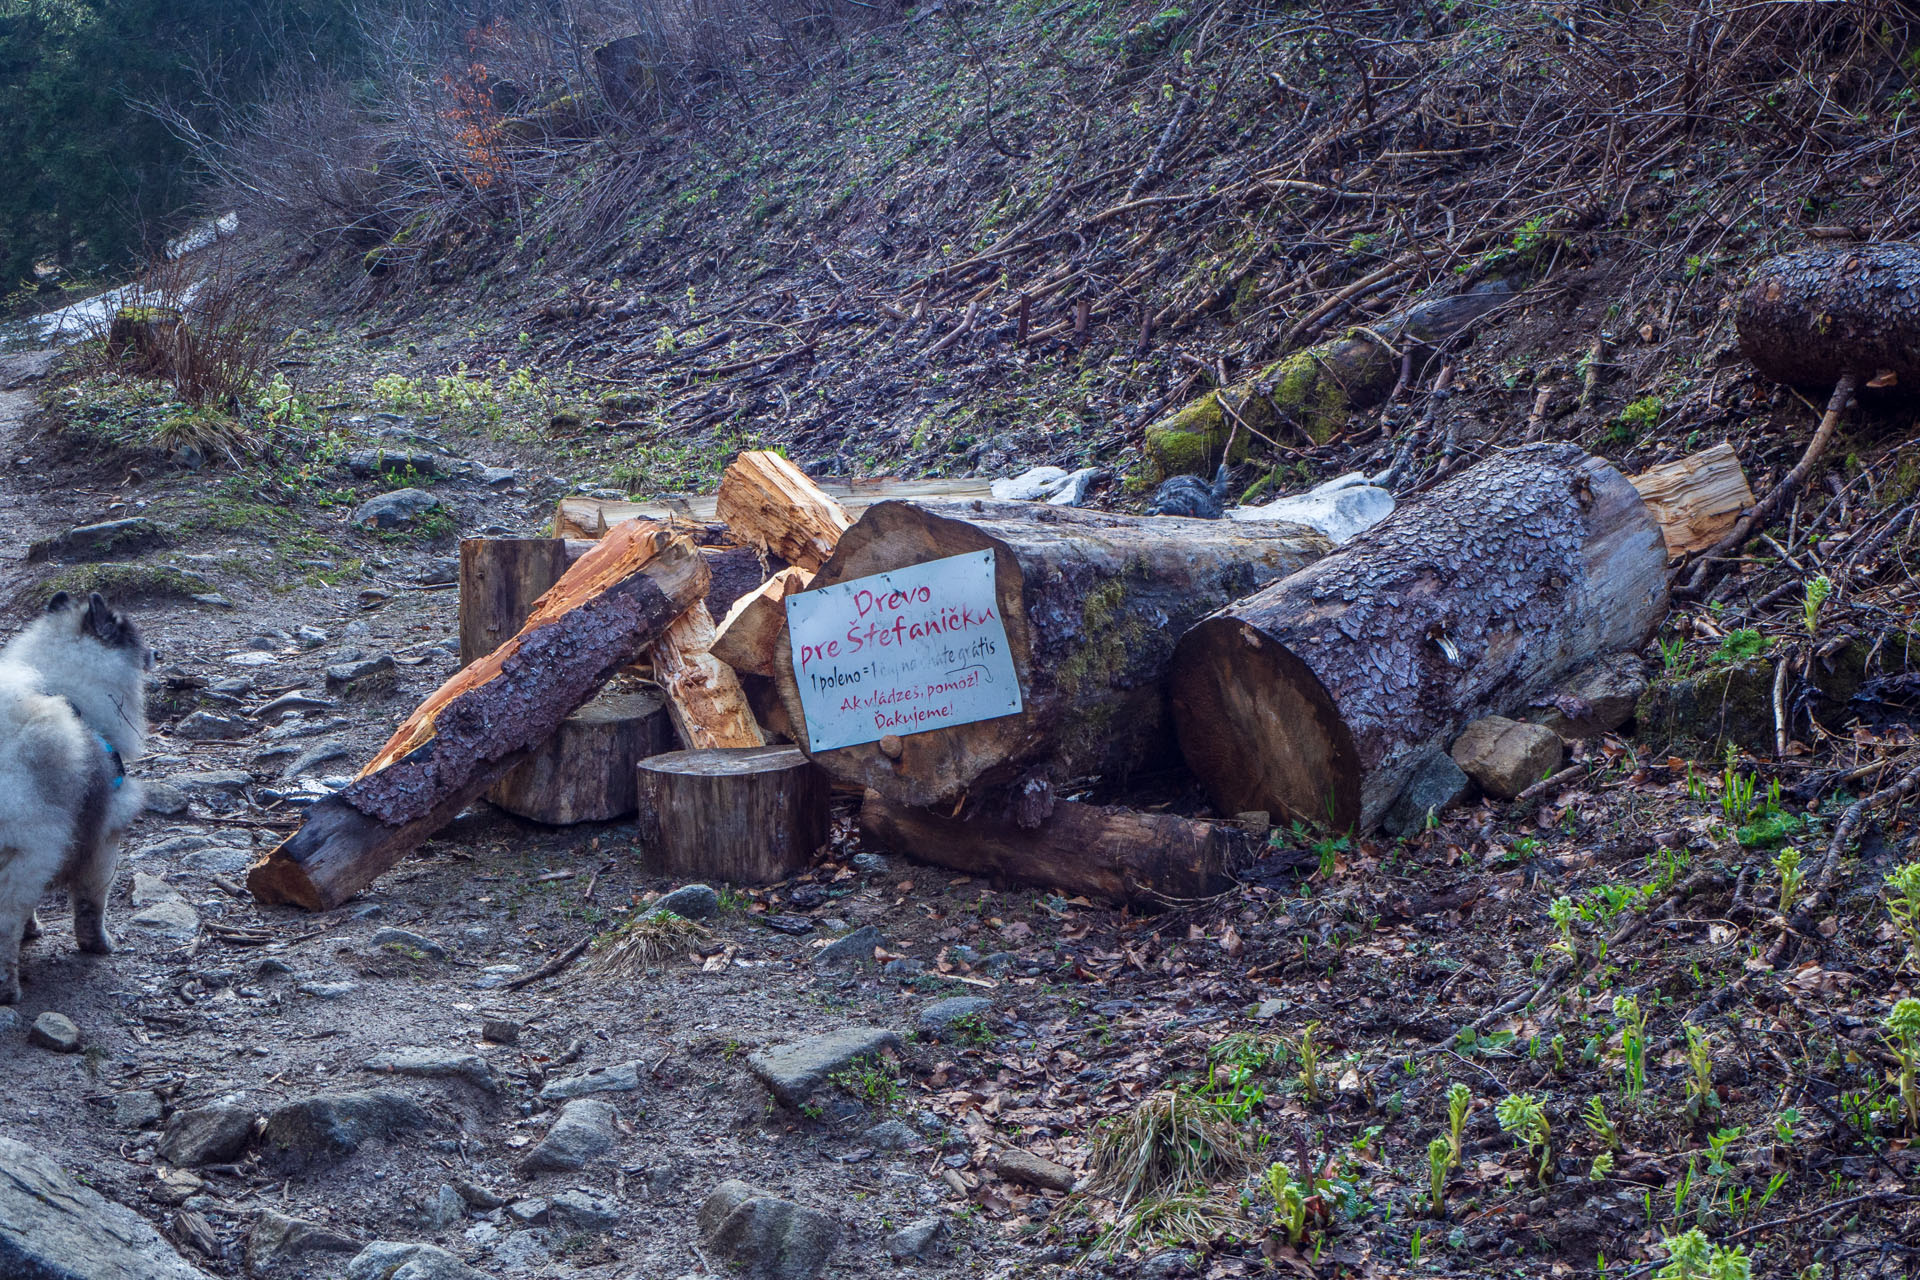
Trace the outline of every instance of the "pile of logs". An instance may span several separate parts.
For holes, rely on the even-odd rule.
[[[1725,445],[1631,480],[1570,444],[1518,448],[1458,474],[1339,550],[1305,527],[1115,514],[989,499],[973,482],[869,487],[844,503],[775,453],[743,452],[726,470],[716,500],[671,509],[566,499],[551,539],[469,539],[460,558],[462,670],[419,706],[347,788],[311,807],[302,827],[249,873],[256,898],[323,909],[345,901],[477,798],[541,823],[600,821],[637,814],[643,843],[660,870],[751,883],[775,882],[806,866],[826,839],[832,791],[859,797],[863,837],[923,861],[1121,902],[1191,899],[1219,892],[1272,819],[1365,830],[1379,820],[1418,763],[1479,717],[1512,712],[1584,661],[1643,645],[1666,612],[1669,559],[1715,543],[1755,499]],[[793,641],[794,604],[836,599],[932,562],[991,553],[991,576],[977,579],[1018,686],[1017,709],[915,731],[910,727],[817,746]],[[1061,795],[1184,766],[1210,792],[1217,820],[1077,804]]]

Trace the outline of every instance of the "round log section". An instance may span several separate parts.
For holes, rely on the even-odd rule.
[[[794,746],[673,751],[641,761],[635,772],[639,835],[660,873],[750,885],[776,883],[806,868],[829,834],[829,786],[826,777]]]
[[[509,813],[550,826],[621,819],[635,812],[635,770],[640,761],[672,749],[677,741],[663,700],[659,693],[618,675],[610,686],[567,718],[552,737],[487,791],[487,800]]]
[[[1908,395],[1920,393],[1920,244],[1870,243],[1800,250],[1775,257],[1762,264],[1735,307],[1736,332],[1743,352],[1765,376],[1794,385],[1828,389],[1850,372],[1866,386],[1897,387]]]
[[[948,503],[882,503],[868,509],[846,534],[812,583],[812,589],[989,548],[996,553],[996,594],[1023,700],[1020,714],[810,753],[835,780],[873,790],[897,805],[928,806],[950,802],[970,789],[1010,782],[1037,766],[1054,782],[1091,775],[1115,777],[1174,759],[1164,680],[1179,635],[1207,614],[1319,559],[1332,548],[1322,536],[1301,526],[1118,515],[1034,504],[972,500]],[[809,741],[784,621],[775,648],[774,676],[797,742]]]
[[[461,664],[465,666],[490,653],[517,633],[530,614],[536,600],[562,578],[570,563],[567,543],[560,538],[475,538],[462,540],[460,551],[458,620]]]
[[[1467,722],[1512,711],[1557,677],[1596,654],[1641,647],[1667,612],[1666,549],[1660,527],[1630,481],[1571,444],[1542,444],[1514,450],[1470,469],[1325,559],[1217,613],[1186,634],[1173,661],[1171,704],[1181,749],[1221,813],[1264,810],[1341,829],[1369,829],[1378,822],[1426,751],[1446,748]]]

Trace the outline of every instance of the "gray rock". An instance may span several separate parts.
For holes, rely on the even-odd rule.
[[[173,1164],[187,1167],[232,1161],[246,1149],[254,1129],[256,1113],[252,1107],[217,1104],[176,1112],[168,1121],[158,1149],[159,1155]]]
[[[218,847],[227,847],[235,837],[189,834],[175,836],[158,841],[139,850],[135,856],[166,861],[177,861],[190,854]]]
[[[466,1215],[467,1203],[455,1188],[449,1184],[443,1183],[423,1207],[423,1220],[434,1229],[443,1230],[463,1220]]]
[[[1008,1148],[998,1153],[995,1159],[995,1170],[1009,1180],[1037,1188],[1064,1192],[1071,1191],[1077,1178],[1072,1171],[1057,1163],[1018,1148]]]
[[[16,1009],[9,1006],[0,1006],[0,1032],[9,1034],[18,1031],[23,1024],[23,1019]]]
[[[256,730],[256,724],[246,717],[226,715],[206,710],[196,710],[174,725],[173,736],[195,741],[235,740],[249,736]]]
[[[512,1202],[505,1207],[506,1215],[515,1222],[525,1226],[545,1225],[550,1220],[551,1204],[545,1197],[529,1197]]]
[[[885,1245],[889,1256],[896,1262],[934,1257],[945,1241],[948,1229],[945,1219],[934,1217],[917,1221],[886,1236]]]
[[[361,504],[353,513],[351,519],[353,524],[362,528],[399,529],[412,525],[418,518],[439,505],[439,500],[422,489],[409,487],[377,496]]]
[[[301,625],[295,629],[295,639],[302,650],[310,651],[324,646],[330,638],[326,630],[307,625]]]
[[[76,1053],[80,1047],[80,1032],[76,1025],[64,1015],[50,1010],[39,1015],[31,1025],[27,1036],[28,1044],[58,1053]]]
[[[311,982],[299,984],[296,989],[300,992],[320,999],[335,1000],[345,998],[360,990],[360,984],[349,981],[336,982]]]
[[[493,1043],[508,1044],[517,1043],[523,1025],[510,1019],[488,1018],[483,1021],[481,1032],[482,1038]]]
[[[459,574],[459,562],[457,558],[443,557],[431,560],[421,569],[417,580],[424,585],[441,585],[457,583]]]
[[[1470,779],[1449,754],[1434,749],[1414,770],[1407,784],[1388,810],[1383,820],[1383,828],[1391,836],[1411,836],[1425,829],[1430,814],[1437,817],[1464,799],[1472,789]]]
[[[428,1114],[407,1096],[387,1089],[313,1096],[287,1103],[270,1112],[261,1140],[270,1158],[284,1167],[297,1168],[315,1160],[337,1157],[352,1152],[368,1139],[388,1137],[403,1131],[425,1127],[429,1122]]]
[[[565,1229],[596,1233],[610,1230],[619,1223],[621,1216],[619,1208],[614,1202],[577,1190],[557,1194],[551,1198],[550,1215],[552,1225]]]
[[[316,1253],[357,1253],[362,1247],[361,1242],[311,1221],[292,1217],[267,1208],[255,1221],[247,1237],[246,1261],[249,1272],[255,1276],[268,1275],[283,1266],[292,1266],[308,1255]]]
[[[485,1274],[469,1267],[448,1251],[429,1244],[378,1241],[368,1245],[347,1263],[343,1280],[490,1280]]]
[[[877,927],[867,924],[831,942],[813,954],[810,962],[818,968],[874,961],[874,948],[884,945],[885,939]]]
[[[560,1102],[597,1093],[631,1092],[640,1089],[639,1064],[636,1060],[591,1070],[586,1073],[549,1082],[540,1090],[540,1100],[550,1103]]]
[[[143,784],[144,811],[171,817],[187,811],[189,804],[188,796],[179,786],[163,781],[149,781]]]
[[[804,1104],[833,1074],[846,1069],[859,1059],[902,1047],[901,1038],[891,1030],[869,1026],[852,1026],[791,1044],[766,1048],[749,1055],[748,1066],[780,1103],[794,1108]]]
[[[1545,726],[1564,739],[1595,737],[1616,730],[1632,718],[1637,704],[1649,686],[1644,664],[1637,655],[1625,652],[1602,656],[1567,677],[1529,708],[1525,719]]]
[[[1455,763],[1488,794],[1508,801],[1558,767],[1564,756],[1564,743],[1557,734],[1543,726],[1490,715],[1467,726],[1450,750]]]
[[[850,863],[856,871],[869,875],[880,875],[888,873],[890,868],[885,856],[871,853],[861,853],[853,856]]]
[[[482,484],[492,487],[510,487],[515,483],[518,473],[512,468],[488,466],[482,466],[478,474],[478,478]]]
[[[122,1127],[138,1129],[159,1123],[164,1116],[164,1108],[158,1095],[151,1090],[138,1090],[113,1095],[112,1102],[114,1123]]]
[[[125,928],[130,932],[165,941],[186,941],[196,937],[201,922],[196,911],[184,901],[176,899],[157,903],[136,912],[125,920]]]
[[[28,562],[35,563],[51,559],[66,561],[90,561],[137,554],[164,545],[167,539],[159,525],[145,517],[133,517],[74,528],[56,537],[33,543],[28,550]]]
[[[1189,1254],[1184,1249],[1172,1249],[1159,1252],[1141,1261],[1137,1274],[1140,1280],[1172,1280],[1189,1272],[1190,1264]]]
[[[702,1205],[697,1218],[704,1246],[749,1280],[811,1280],[820,1273],[840,1238],[840,1225],[829,1215],[802,1207],[740,1181],[730,1180],[720,1183]]]
[[[192,595],[192,602],[215,608],[227,610],[233,610],[238,607],[234,602],[220,593],[210,592]]]
[[[182,900],[182,895],[162,877],[144,872],[135,872],[130,897],[132,904],[136,907],[146,907],[162,902],[176,902]]]
[[[553,1171],[575,1171],[612,1149],[616,1139],[616,1110],[611,1104],[591,1099],[581,1099],[568,1102],[544,1138],[522,1160],[520,1167],[525,1174]]]
[[[328,691],[337,695],[356,698],[372,696],[390,691],[398,678],[396,664],[391,656],[383,654],[373,658],[340,663],[326,668],[325,684]]]
[[[464,1080],[487,1092],[498,1092],[499,1085],[489,1064],[478,1055],[424,1047],[407,1047],[380,1053],[363,1060],[363,1067],[370,1071],[422,1078],[455,1078]]]
[[[886,1152],[908,1150],[919,1145],[919,1137],[911,1127],[899,1120],[889,1119],[871,1127],[861,1135],[861,1140],[873,1150]]]
[[[346,743],[337,739],[312,745],[299,753],[280,771],[279,778],[284,781],[296,780],[311,773],[320,765],[348,757],[350,752]]]
[[[247,870],[254,860],[254,854],[250,846],[232,845],[217,845],[186,855],[179,860],[179,866],[184,871],[207,875],[235,875]]]
[[[69,1178],[52,1159],[24,1143],[0,1135],[0,1274],[25,1280],[211,1280],[208,1274],[181,1258],[159,1233],[135,1213]]]
[[[719,911],[719,895],[715,890],[705,884],[688,884],[665,895],[650,905],[649,913],[670,913],[686,919],[702,919],[711,917]]]
[[[239,793],[253,782],[252,775],[244,770],[218,769],[182,772],[172,775],[165,781],[190,799],[204,799],[217,795]],[[152,784],[148,784],[150,808]]]
[[[979,997],[955,996],[936,1001],[921,1009],[917,1019],[917,1030],[922,1037],[933,1040],[945,1040],[953,1037],[957,1030],[955,1024],[965,1020],[984,1019],[993,1008],[991,1000]]]
[[[14,390],[49,376],[64,353],[58,346],[15,353],[0,358],[0,390]]]
[[[371,945],[384,948],[397,948],[407,952],[416,952],[425,957],[438,961],[445,960],[447,953],[439,943],[418,933],[394,927],[383,927],[375,932],[370,939]]]
[[[439,468],[434,454],[428,452],[379,449],[354,450],[348,454],[347,467],[353,475],[363,478],[373,477],[396,478],[430,477],[438,474]]]

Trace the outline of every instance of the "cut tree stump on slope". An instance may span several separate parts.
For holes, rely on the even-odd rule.
[[[1345,548],[1203,621],[1185,635],[1173,660],[1172,703],[1181,749],[1221,812],[1257,810],[1364,831],[1376,825],[1419,763],[1476,718],[1513,711],[1568,670],[1598,654],[1640,648],[1666,614],[1666,552],[1660,525],[1632,485],[1611,466],[1570,444],[1524,446],[1480,464],[1403,508]]]
[[[814,588],[989,548],[996,553],[996,592],[1024,702],[1021,714],[812,753],[817,763],[838,781],[877,791],[893,803],[919,807],[951,801],[970,788],[1014,781],[1028,767],[1043,766],[1054,782],[1089,774],[1123,776],[1170,754],[1164,680],[1176,641],[1186,628],[1211,612],[1309,564],[1331,550],[1327,540],[1311,530],[1288,525],[1115,515],[1035,504],[977,501],[939,503],[884,503],[869,509],[844,536],[812,584]],[[787,631],[783,625],[773,671],[797,741],[808,741]]]
[[[631,815],[635,809],[634,771],[641,760],[676,748],[675,732],[662,695],[629,677],[615,676],[608,687],[566,718],[552,737],[522,763],[514,767],[486,792],[487,801],[516,816],[550,825],[610,821]]]
[[[1065,801],[1056,802],[1050,815],[1035,828],[1024,827],[1012,817],[950,816],[923,809],[891,804],[876,792],[868,791],[860,815],[862,837],[911,858],[968,873],[1080,894],[1108,904],[1140,906],[1209,897],[1226,889],[1230,867],[1251,851],[1251,837],[1239,826]]]
[[[639,658],[677,617],[705,597],[710,574],[692,544],[655,526],[636,522],[616,529],[582,558],[542,597],[521,631],[493,653],[464,668],[419,706],[348,787],[310,807],[301,828],[249,870],[248,885],[257,901],[324,909],[337,905],[383,873],[539,746],[614,673]]]
[[[794,747],[764,747],[735,750],[688,750],[666,753],[641,761],[636,771],[639,836],[660,874],[749,885],[773,884],[806,868],[829,834],[829,793],[827,779]]]
[[[852,521],[839,502],[823,492],[806,474],[783,456],[769,451],[744,451],[724,470],[716,501],[716,512],[737,538],[811,572],[823,565]]]

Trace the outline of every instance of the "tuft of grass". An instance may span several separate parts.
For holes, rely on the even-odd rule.
[[[713,939],[712,933],[702,925],[669,912],[652,912],[635,919],[595,941],[591,963],[594,972],[606,977],[637,978],[648,968],[669,956],[686,953]]]
[[[200,575],[170,566],[120,562],[102,562],[69,567],[37,587],[29,587],[21,598],[22,603],[38,608],[52,594],[63,590],[82,597],[95,590],[114,603],[162,600],[188,600],[195,596],[215,592],[215,584]]]
[[[1125,1116],[1105,1122],[1094,1135],[1087,1190],[1115,1201],[1124,1210],[1147,1202],[1207,1193],[1215,1183],[1241,1180],[1255,1168],[1255,1158],[1245,1132],[1219,1119],[1205,1101],[1170,1089],[1150,1095]]]

